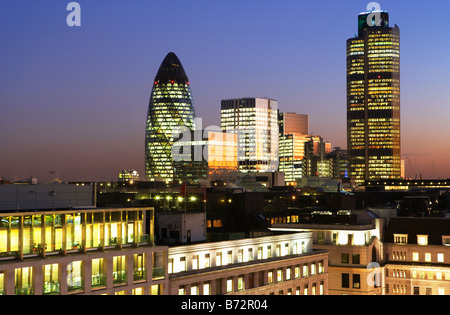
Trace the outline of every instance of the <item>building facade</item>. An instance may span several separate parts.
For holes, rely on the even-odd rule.
[[[324,251],[313,251],[312,246],[311,233],[296,233],[296,234],[272,236],[186,246],[174,247],[169,249],[169,271],[171,283],[170,294],[175,295],[316,295],[328,295],[328,254]]]
[[[278,169],[279,159],[279,136],[278,113],[278,102],[274,100],[263,98],[245,98],[241,99],[236,99],[222,100],[221,105],[221,127],[223,132],[238,134],[238,148],[239,172],[273,172]]]
[[[166,294],[168,289],[167,260],[168,247],[155,246],[153,239],[153,208],[101,209],[0,214],[0,295],[119,295]]]
[[[450,220],[442,218],[391,218],[387,227],[385,240],[386,270],[385,274],[386,282],[386,295],[450,295]]]
[[[329,280],[329,295],[383,295],[383,271],[382,267],[383,255],[383,248],[381,240],[384,220],[373,217],[364,211],[350,212],[343,211],[332,220],[331,215],[324,213],[310,223],[302,223],[294,216],[288,220],[292,223],[284,224],[273,224],[271,230],[281,232],[309,232],[313,234],[313,249],[327,251],[329,255],[329,264],[328,268]],[[323,224],[327,221],[335,223]],[[378,270],[374,271],[375,266]]]
[[[280,135],[296,134],[309,135],[309,115],[304,114],[290,113],[279,113],[279,121]]]
[[[174,177],[172,155],[172,148],[174,141],[174,137],[180,129],[185,130],[195,130],[194,117],[195,117],[194,106],[189,80],[179,59],[174,53],[169,53],[163,61],[155,79],[150,100],[147,117],[145,152],[146,179],[150,181],[173,181]]]
[[[398,27],[389,27],[389,15],[386,11],[362,12],[358,17],[359,25],[358,36],[347,40],[347,138],[351,177],[359,184],[363,184],[364,180],[383,179],[397,179],[401,177],[400,122],[400,31]],[[376,15],[380,16],[380,24],[376,24],[378,19]],[[369,20],[370,15],[374,16],[374,21]]]

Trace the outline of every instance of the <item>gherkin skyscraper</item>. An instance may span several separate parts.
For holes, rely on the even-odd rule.
[[[195,130],[194,121],[195,114],[193,100],[189,80],[179,59],[175,54],[171,52],[166,57],[162,63],[155,79],[150,99],[147,118],[145,153],[146,179],[150,181],[175,181],[172,156],[172,147],[174,143],[173,132],[179,127],[184,126],[191,130]]]

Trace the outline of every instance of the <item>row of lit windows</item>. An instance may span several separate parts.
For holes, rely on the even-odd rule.
[[[245,275],[238,275],[237,278],[231,277],[224,279],[216,279],[216,292],[211,292],[211,281],[204,282],[201,284],[195,284],[191,285],[188,292],[186,286],[180,286],[178,290],[178,295],[202,295],[221,294],[222,281],[225,281],[226,288],[224,293],[231,293],[235,292],[235,282],[237,279],[237,291],[241,291],[246,290]],[[303,275],[300,277],[300,265],[293,268],[279,269],[276,271],[269,271],[264,273],[267,278],[265,282],[260,280],[259,284],[255,285],[255,282],[248,284],[248,288],[253,288],[265,285],[269,285],[274,283],[278,283],[295,279],[308,277],[308,268],[305,264],[303,267]],[[322,295],[324,294],[324,282],[320,282],[319,292],[316,291],[316,283],[312,283],[312,289],[310,294],[315,295],[317,294]],[[315,275],[315,264],[311,264],[311,276]],[[305,284],[303,294],[308,296],[308,285]],[[323,273],[323,263],[319,262],[319,273]],[[293,295],[292,289],[288,289],[285,295]],[[300,287],[296,287],[296,295],[300,295]],[[279,291],[278,294],[283,295],[284,291]],[[202,291],[199,291],[201,287]]]
[[[84,291],[85,279],[85,261],[80,260],[71,262],[67,264],[50,264],[42,266],[42,292],[44,295],[61,294],[62,281],[66,281],[67,288],[69,293],[79,293]],[[90,281],[92,290],[106,289],[107,283],[107,278],[111,276],[113,285],[126,285],[128,281],[127,256],[114,256],[112,259],[112,270],[107,271],[107,258],[91,259],[91,277]],[[15,283],[15,295],[33,295],[35,288],[36,267],[25,267],[21,268],[16,268],[14,273]],[[133,254],[133,282],[147,281],[146,254]],[[163,260],[154,258],[153,262],[152,279],[157,280],[164,279],[165,275],[165,268],[161,265],[157,265]],[[0,295],[12,293],[6,292],[6,281],[7,276],[6,272],[0,271]],[[61,279],[61,269],[62,267],[67,269],[67,279]]]

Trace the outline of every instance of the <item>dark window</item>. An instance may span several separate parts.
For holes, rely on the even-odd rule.
[[[350,283],[349,278],[350,280],[349,274],[344,274],[343,272],[342,277],[342,288],[348,288],[350,287]]]
[[[360,289],[360,275],[358,274],[354,274],[353,277],[353,288],[356,289]]]
[[[341,257],[341,263],[345,263],[348,264],[349,262],[349,254],[342,254]]]
[[[353,254],[352,257],[352,264],[360,264],[360,255],[358,254]]]

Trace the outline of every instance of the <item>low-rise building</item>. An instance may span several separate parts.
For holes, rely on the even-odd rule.
[[[385,274],[386,282],[386,295],[450,295],[450,220],[442,218],[391,218],[387,226],[384,243],[385,250],[386,270]]]
[[[154,208],[128,208],[126,209],[110,209],[66,210],[39,212],[4,213],[0,215],[0,295],[56,295],[79,294],[85,295],[124,294],[166,294],[168,289],[167,258],[168,248],[164,246],[154,246],[153,235]]]
[[[176,247],[169,248],[170,295],[322,295],[328,294],[328,252],[321,250],[312,250],[312,233],[289,234],[237,240]]]
[[[329,264],[328,268],[329,280],[329,294],[336,295],[348,294],[363,295],[383,294],[383,286],[382,281],[367,281],[367,279],[375,277],[373,266],[381,267],[383,256],[383,249],[381,241],[383,226],[383,220],[376,217],[373,213],[365,211],[341,211],[336,215],[326,212],[309,217],[309,223],[302,222],[297,218],[291,219],[289,223],[272,224],[271,230],[281,232],[309,232],[313,234],[314,249],[329,252]],[[382,280],[382,269],[378,268],[376,272],[377,280]]]

